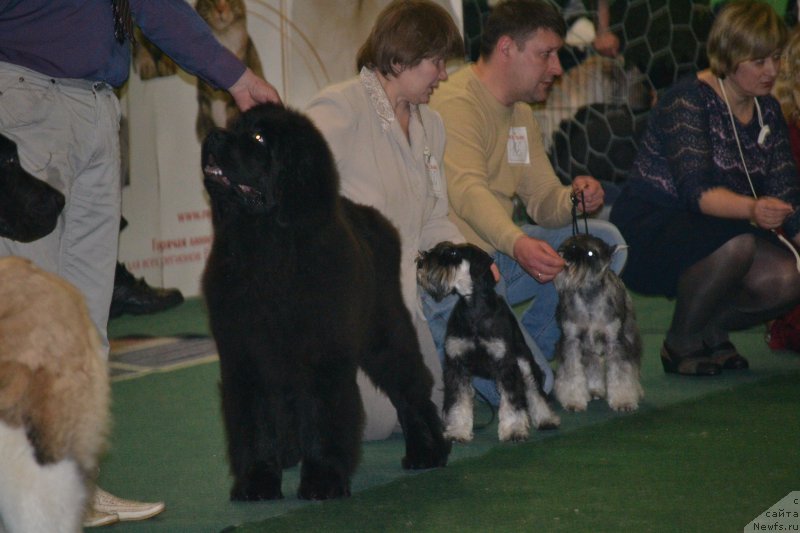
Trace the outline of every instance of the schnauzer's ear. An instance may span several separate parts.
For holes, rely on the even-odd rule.
[[[611,248],[611,254],[612,256],[618,252],[629,249],[629,245],[625,244],[617,244],[612,247]]]
[[[476,279],[484,275],[485,273],[490,271],[491,266],[494,262],[491,256],[479,247],[469,244],[462,249],[462,256],[470,262],[470,274],[473,279]]]
[[[417,268],[421,268],[428,254],[428,251],[418,251],[418,252],[415,259],[415,263]]]

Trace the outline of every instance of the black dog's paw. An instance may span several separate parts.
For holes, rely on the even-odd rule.
[[[452,447],[452,443],[443,437],[434,443],[429,443],[423,446],[407,446],[406,456],[402,458],[401,465],[403,469],[415,470],[445,467]]]
[[[400,463],[404,469],[413,470],[434,468],[446,466],[449,454],[452,447],[452,442],[444,437],[442,423],[435,406],[431,400],[423,403],[419,411],[411,410],[402,413],[401,419],[406,441],[406,454]]]
[[[230,492],[230,499],[233,501],[252,501],[275,500],[283,498],[280,479],[263,477],[244,480],[237,480],[234,484]]]
[[[351,496],[349,482],[338,479],[303,477],[297,494],[298,498],[308,500],[322,500],[346,497]]]

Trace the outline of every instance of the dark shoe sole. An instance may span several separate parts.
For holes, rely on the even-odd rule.
[[[132,302],[124,301],[112,302],[109,315],[110,318],[115,318],[124,314],[137,315],[151,314],[169,309],[179,305],[185,301],[181,293],[175,293],[168,296],[146,302]]]

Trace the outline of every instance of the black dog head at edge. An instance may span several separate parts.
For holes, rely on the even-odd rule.
[[[6,136],[0,134],[0,236],[21,242],[32,242],[49,234],[55,229],[59,216],[65,205],[65,198],[63,194],[48,184],[38,179],[23,169],[19,159],[17,144]]]
[[[420,253],[416,261],[418,270],[417,277],[422,287],[438,301],[453,293],[462,294],[463,285],[458,284],[456,269],[466,260],[469,264],[469,276],[471,282],[468,289],[470,293],[479,287],[489,287],[493,290],[495,282],[491,267],[494,262],[491,256],[479,247],[469,243],[457,244],[448,241],[444,241],[437,244],[434,248]]]

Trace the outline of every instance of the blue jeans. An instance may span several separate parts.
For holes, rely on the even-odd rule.
[[[522,332],[535,360],[541,368],[544,376],[543,390],[547,395],[552,391],[554,379],[553,372],[549,362],[554,357],[555,345],[560,335],[560,330],[555,319],[558,296],[553,283],[540,284],[524,271],[514,259],[497,251],[494,258],[501,275],[496,291],[506,299],[511,306],[534,299],[519,320]],[[419,289],[423,311],[429,326],[440,360],[444,364],[444,343],[447,321],[458,299],[458,295],[451,295],[438,302],[423,290]],[[571,226],[553,229],[532,225],[525,225],[521,227],[527,235],[547,242],[555,249],[572,234]],[[624,245],[625,241],[615,226],[607,221],[590,219],[588,223],[590,233],[602,239],[611,245]],[[493,405],[499,405],[500,397],[495,384],[492,380],[475,377],[472,382],[477,392]],[[617,273],[621,272],[627,258],[627,250],[623,247],[613,255],[611,268]]]

